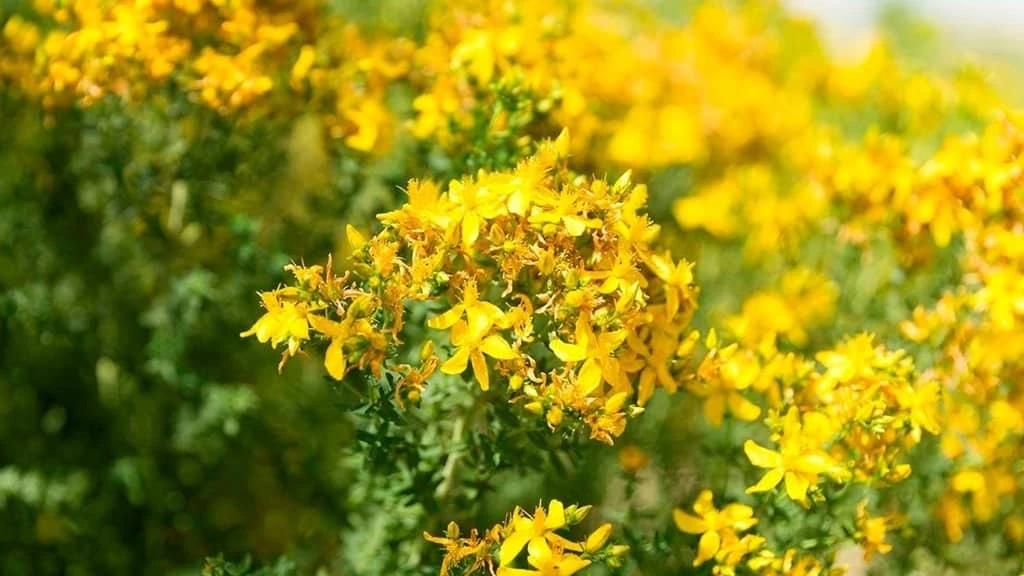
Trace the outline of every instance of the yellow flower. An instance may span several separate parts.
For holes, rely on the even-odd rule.
[[[716,555],[716,565],[713,572],[717,576],[735,576],[735,569],[747,555],[761,548],[767,540],[763,536],[747,534],[740,538],[736,534],[726,533],[723,537],[719,551]]]
[[[677,391],[678,385],[669,368],[669,364],[673,355],[684,355],[677,352],[679,347],[678,338],[673,334],[660,331],[657,318],[648,329],[652,332],[649,347],[637,333],[627,333],[628,348],[624,353],[621,361],[629,373],[640,371],[637,388],[638,392],[637,404],[642,406],[651,398],[657,384],[664,388],[670,393]]]
[[[578,393],[586,397],[596,390],[604,381],[608,381],[615,389],[628,388],[619,361],[614,355],[626,338],[626,332],[622,330],[603,332],[599,335],[594,335],[582,315],[577,323],[576,343],[567,343],[557,338],[552,338],[549,345],[553,353],[564,362],[584,362],[577,376]]]
[[[274,348],[287,339],[288,343],[287,355],[294,355],[300,347],[302,342],[309,339],[309,326],[307,320],[307,306],[303,303],[298,303],[287,301],[282,302],[279,297],[280,291],[260,292],[261,300],[266,310],[265,314],[258,319],[250,329],[240,334],[241,337],[256,336],[259,342],[264,343],[269,340]]]
[[[909,416],[912,424],[934,434],[938,434],[941,428],[938,422],[938,403],[941,395],[941,391],[938,383],[933,381],[917,386],[905,386],[897,391],[897,399],[902,407],[909,410]]]
[[[817,444],[816,440],[828,426],[823,415],[815,413],[807,413],[802,427],[798,409],[791,408],[785,417],[783,434],[779,441],[780,450],[776,451],[764,448],[752,440],[747,440],[744,445],[744,450],[753,465],[769,469],[758,483],[748,488],[747,493],[765,492],[773,489],[784,480],[786,491],[791,499],[807,506],[807,493],[810,488],[816,486],[820,475],[826,473],[838,478],[842,476],[842,471],[834,462]]]
[[[758,377],[760,372],[760,365],[753,353],[747,350],[740,350],[735,344],[719,349],[714,347],[717,341],[713,328],[709,333],[707,340],[708,347],[712,349],[698,368],[697,375],[698,379],[691,388],[694,393],[704,399],[703,412],[709,423],[715,427],[720,426],[727,408],[735,417],[745,421],[753,421],[761,414],[761,408],[746,398],[742,392],[750,387]]]
[[[812,556],[799,556],[797,549],[789,549],[781,557],[771,550],[762,550],[759,555],[748,562],[748,566],[760,576],[839,576],[844,573],[845,569],[837,568],[827,569],[816,559]]]
[[[823,379],[825,383],[845,382],[857,378],[868,378],[873,375],[879,355],[874,344],[874,336],[865,332],[843,342],[833,350],[822,351],[817,354],[816,359],[827,368]]]
[[[623,447],[619,452],[618,459],[620,467],[628,473],[635,473],[644,468],[650,463],[650,456],[643,449],[638,446],[630,444]]]
[[[950,481],[950,485],[955,492],[962,494],[971,494],[971,509],[976,520],[986,523],[996,516],[1005,496],[1016,492],[1018,485],[1015,475],[1008,471],[992,466],[984,469],[967,468],[956,473]]]
[[[454,211],[461,223],[461,236],[463,249],[469,250],[480,235],[481,230],[488,220],[493,219],[507,210],[503,202],[485,186],[476,183],[468,182],[452,181],[449,185],[448,196],[454,205]]]
[[[460,528],[455,522],[449,522],[444,537],[437,537],[425,532],[422,537],[429,542],[443,546],[445,550],[445,556],[441,564],[440,574],[444,576],[449,573],[451,565],[457,565],[467,558],[478,554],[487,542],[479,539],[474,532],[469,538],[460,538]]]
[[[673,510],[673,518],[678,529],[689,534],[701,534],[697,554],[692,565],[697,566],[713,558],[719,552],[723,540],[736,540],[736,532],[742,532],[757,524],[757,519],[753,517],[753,508],[737,503],[727,505],[720,511],[713,506],[713,493],[709,490],[702,490],[692,508],[699,516],[691,515],[679,509]]]
[[[478,290],[475,282],[471,281],[464,285],[462,301],[444,313],[428,320],[428,326],[435,329],[447,329],[453,326],[459,320],[464,317],[470,325],[483,325],[486,332],[493,324],[502,318],[503,314],[500,308],[490,302],[479,300]]]
[[[501,360],[514,360],[518,355],[505,340],[499,334],[488,334],[490,320],[485,315],[475,315],[471,324],[459,320],[452,328],[451,335],[452,344],[456,347],[455,353],[441,366],[441,371],[446,374],[461,374],[470,363],[475,377],[484,391],[489,390],[489,374],[484,354],[493,358]]]
[[[579,237],[589,229],[599,228],[604,223],[599,219],[586,217],[580,210],[580,200],[577,194],[570,192],[561,193],[545,193],[536,195],[534,199],[536,206],[529,218],[529,223],[540,225],[561,223],[566,233],[573,237]]]
[[[558,548],[539,547],[529,549],[528,563],[535,569],[525,569],[502,566],[497,571],[497,576],[571,576],[590,565],[591,561],[571,553],[566,553]]]
[[[382,103],[369,98],[345,111],[344,116],[354,127],[354,131],[345,138],[345,144],[356,151],[371,152],[379,145],[382,129],[386,127],[389,120],[389,113]]]
[[[864,550],[864,559],[869,562],[876,551],[886,555],[894,547],[885,541],[886,534],[894,519],[888,516],[878,517],[870,517],[867,513],[867,501],[865,500],[858,505],[856,519],[858,534],[857,541]]]
[[[527,547],[531,557],[546,558],[550,557],[551,552],[549,543],[555,543],[573,549],[580,550],[578,546],[557,535],[554,531],[562,528],[567,525],[564,505],[559,500],[551,500],[547,510],[539,505],[532,518],[524,514],[521,510],[517,508],[510,523],[511,531],[502,543],[499,553],[499,565],[503,567],[508,566],[514,561],[524,547]]]
[[[649,268],[665,283],[666,299],[666,311],[669,319],[674,318],[684,302],[688,302],[693,292],[692,286],[693,282],[693,265],[685,260],[673,264],[670,256],[666,254],[665,256],[651,255],[648,260]]]

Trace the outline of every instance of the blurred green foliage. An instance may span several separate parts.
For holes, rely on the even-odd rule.
[[[337,155],[320,174],[330,174],[331,182],[304,183],[288,176],[302,119],[237,126],[213,114],[156,105],[129,107],[111,101],[85,111],[67,110],[45,115],[34,105],[8,93],[0,97],[0,116],[10,137],[0,141],[0,401],[0,550],[0,572],[7,574],[96,574],[165,573],[220,550],[276,554],[301,539],[316,542],[332,537],[330,528],[343,521],[345,475],[336,460],[352,434],[332,406],[332,394],[315,372],[294,370],[286,381],[277,379],[269,353],[233,337],[251,321],[255,291],[277,276],[292,254],[323,254],[334,247],[335,222],[345,215],[354,192],[368,180]]]

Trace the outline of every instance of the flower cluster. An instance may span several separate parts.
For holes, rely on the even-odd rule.
[[[822,475],[840,482],[849,480],[898,482],[910,474],[909,464],[897,462],[908,449],[920,441],[922,431],[938,434],[939,383],[916,375],[911,360],[904,351],[892,351],[874,343],[872,335],[864,334],[848,339],[835,348],[817,353],[815,362],[791,353],[780,353],[770,338],[754,349],[741,348],[736,344],[720,347],[713,333],[705,342],[710,350],[698,368],[693,391],[704,399],[704,412],[710,424],[720,426],[726,408],[739,420],[754,421],[762,414],[761,404],[767,408],[764,419],[779,449],[768,449],[752,439],[745,442],[744,449],[751,463],[768,471],[748,492],[767,492],[783,482],[790,498],[808,506],[808,493],[817,494]],[[759,400],[754,403],[744,392]]]
[[[530,123],[540,128],[553,125],[569,127],[578,138],[573,152],[582,158],[642,168],[706,161],[711,153],[730,157],[765,141],[783,141],[798,127],[808,123],[810,109],[806,88],[814,74],[816,57],[789,67],[777,57],[792,35],[780,35],[765,23],[779,18],[784,26],[801,27],[769,4],[752,3],[740,12],[709,4],[699,6],[687,27],[652,26],[642,9],[592,1],[564,2],[547,0],[527,3],[491,2],[451,2],[435,16],[433,31],[419,55],[422,91],[415,101],[414,135],[422,139],[437,139],[453,148],[481,123],[477,115],[501,106],[492,85],[516,85],[531,95]],[[508,118],[486,119],[488,129],[500,130],[508,127]],[[759,112],[763,106],[772,106],[780,113],[767,116]]]
[[[267,313],[245,334],[276,345],[286,344],[282,364],[314,335],[328,342],[324,366],[336,380],[354,369],[364,369],[380,380],[386,370],[401,373],[394,390],[397,398],[418,398],[435,370],[454,376],[469,370],[483,392],[489,390],[494,375],[525,410],[544,416],[551,429],[585,427],[593,438],[609,444],[623,431],[628,415],[639,413],[657,387],[675,392],[692,340],[686,329],[696,300],[690,263],[653,252],[651,243],[659,231],[644,214],[646,187],[632,184],[628,172],[611,184],[574,175],[566,169],[567,132],[508,172],[485,173],[449,183],[444,193],[433,181],[410,181],[407,205],[379,216],[382,230],[368,240],[353,230],[349,234],[356,248],[349,273],[338,277],[328,268],[291,266],[297,284],[262,294]],[[416,367],[394,361],[411,304],[420,302],[437,312],[425,322],[433,330]],[[443,363],[435,353],[435,348],[448,350]]]
[[[936,206],[952,206],[947,223],[964,238],[965,250],[962,286],[947,291],[932,307],[919,306],[900,327],[907,339],[938,351],[930,371],[946,392],[941,450],[952,466],[947,472],[947,490],[936,507],[950,541],[960,541],[969,525],[997,522],[1013,542],[1024,542],[1024,519],[1019,515],[1020,491],[1019,468],[1021,439],[1024,434],[1024,414],[1019,383],[1024,366],[1021,362],[1024,345],[1020,328],[1024,319],[1024,284],[1021,280],[1024,200],[1021,195],[1021,152],[1024,141],[1018,119],[1006,118],[989,126],[979,137],[948,141],[926,167],[932,185],[925,189],[937,198]]]
[[[765,537],[752,533],[746,533],[758,524],[753,508],[745,504],[729,503],[720,510],[713,506],[713,493],[704,489],[698,496],[692,507],[696,516],[677,508],[672,512],[676,527],[683,533],[700,536],[697,546],[697,554],[693,561],[695,567],[710,562],[714,564],[713,573],[717,576],[734,576],[739,573],[763,576],[802,575],[812,576],[841,575],[844,571],[841,567],[828,568],[820,561],[793,548],[787,549],[781,555],[769,548]],[[885,524],[880,527],[881,536],[885,535]]]
[[[129,3],[91,0],[77,0],[66,2],[38,2],[34,22],[15,14],[5,22],[0,45],[12,54],[0,61],[0,84],[16,86],[20,92],[39,99],[47,109],[77,105],[88,108],[108,96],[127,102],[158,101],[182,92],[191,101],[223,114],[244,117],[272,111],[294,116],[311,109],[303,103],[304,96],[311,99],[329,134],[353,150],[378,153],[387,148],[394,119],[384,102],[388,85],[407,72],[412,43],[402,38],[376,40],[336,18],[318,22],[325,8],[316,0],[284,3],[274,2],[199,0],[159,0]]]
[[[455,575],[494,574],[501,576],[537,576],[560,575],[571,576],[596,562],[614,566],[619,565],[621,556],[629,550],[627,546],[608,542],[613,526],[607,523],[601,525],[581,541],[571,540],[562,534],[582,522],[589,514],[591,507],[572,505],[567,507],[557,500],[551,500],[546,508],[540,504],[532,515],[517,506],[506,521],[491,528],[481,535],[474,529],[467,537],[460,537],[460,527],[454,523],[449,524],[444,536],[439,537],[424,533],[426,540],[444,547],[445,556],[440,572],[441,576]],[[529,568],[521,567],[524,559]]]

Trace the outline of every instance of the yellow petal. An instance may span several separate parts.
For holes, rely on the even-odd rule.
[[[480,347],[481,351],[491,357],[501,360],[511,360],[518,357],[512,347],[498,334],[492,334],[483,340]]]
[[[545,520],[544,525],[548,530],[556,530],[566,525],[566,520],[563,503],[558,500],[551,500]]]
[[[253,335],[257,335],[264,320],[268,316],[265,313],[261,318],[256,321],[249,329],[245,331],[240,333],[240,337],[245,338]],[[259,342],[265,342],[265,339],[260,339]]]
[[[306,318],[297,316],[290,319],[288,325],[288,332],[297,339],[309,339],[308,324]]]
[[[350,224],[347,224],[345,229],[347,242],[351,245],[353,250],[358,250],[366,244],[366,237]]]
[[[645,405],[649,399],[653,396],[657,376],[652,370],[645,370],[640,376],[638,388],[638,398],[637,403],[641,406]]]
[[[505,539],[500,549],[499,556],[499,562],[500,566],[506,566],[512,563],[521,551],[526,545],[529,539],[529,532],[525,530],[515,530],[512,534]]]
[[[265,308],[268,312],[276,310],[280,308],[280,303],[274,290],[266,292],[260,292],[259,295]]]
[[[524,568],[510,568],[507,566],[498,566],[498,576],[538,576],[539,572],[536,570],[528,570]]]
[[[333,339],[328,347],[326,351],[324,363],[326,369],[331,377],[337,380],[341,380],[344,376],[346,371],[346,362],[342,347],[342,343],[340,339]]]
[[[513,568],[506,566],[499,566],[496,575],[499,576],[537,576],[541,573],[536,570],[517,568]]]
[[[472,212],[468,212],[464,215],[461,227],[463,247],[466,248],[471,247],[478,237],[481,221],[478,215]]]
[[[275,347],[282,330],[279,314],[275,312],[264,315],[257,323],[255,327],[256,331],[256,336],[259,342],[264,343],[273,338]]]
[[[794,407],[789,409],[784,417],[783,428],[783,436],[791,438],[794,438],[800,435],[802,426],[801,426],[799,410]]]
[[[472,341],[477,341],[483,338],[491,328],[493,324],[493,320],[485,314],[479,312],[479,310],[468,309],[466,310],[468,324],[465,331],[466,339]]]
[[[747,494],[770,491],[776,487],[782,479],[785,471],[782,469],[776,468],[768,471],[757,484],[746,489]]]
[[[444,374],[457,375],[463,373],[465,370],[469,361],[470,351],[466,348],[459,348],[454,355],[441,365],[440,369]]]
[[[790,498],[799,502],[805,502],[807,493],[810,483],[805,475],[792,472],[785,473],[785,485],[786,491]]]
[[[756,420],[759,416],[761,412],[761,408],[749,400],[739,393],[733,393],[728,395],[728,404],[730,412],[735,416],[741,420],[750,422]]]
[[[781,466],[782,462],[782,458],[780,453],[763,447],[752,440],[747,440],[744,444],[744,451],[753,465],[763,468],[777,468]]]
[[[702,534],[708,530],[708,526],[705,520],[689,514],[677,508],[673,512],[673,519],[678,529],[683,532],[691,534]]]
[[[703,411],[706,418],[713,427],[718,428],[722,423],[726,405],[724,395],[714,391],[706,400],[704,404]]]
[[[472,307],[473,312],[485,315],[492,323],[504,316],[504,314],[498,306],[490,302],[478,302]]]
[[[613,395],[607,399],[603,407],[606,414],[614,413],[620,411],[625,404],[629,397],[629,393],[625,392],[620,392]]]
[[[733,503],[725,506],[721,513],[732,523],[740,522],[752,518],[753,514],[753,510],[750,506]]]
[[[577,237],[583,234],[586,230],[586,220],[577,216],[567,215],[562,218],[562,220],[565,226],[566,230],[570,236]]]
[[[551,544],[560,546],[563,551],[578,552],[582,552],[583,550],[582,543],[574,542],[554,532],[546,532],[545,537]]]
[[[591,561],[587,560],[575,555],[566,555],[559,561],[556,574],[559,576],[571,576],[590,565]]]
[[[577,384],[580,394],[584,396],[588,396],[602,384],[603,380],[599,363],[593,359],[588,359],[582,367],[577,377]]]
[[[335,337],[345,335],[344,330],[341,323],[316,315],[308,315],[306,318],[313,329],[318,332],[330,337]]]
[[[474,375],[480,386],[483,391],[489,390],[489,374],[487,365],[483,354],[479,351],[475,351],[470,354],[470,361],[472,365]]]
[[[621,190],[625,188],[630,184],[632,173],[631,169],[627,169],[617,180],[613,185],[613,189],[617,190]]]
[[[693,508],[696,513],[702,516],[706,516],[712,512],[717,512],[713,504],[713,494],[711,490],[705,489],[700,492],[693,505]]]
[[[570,143],[570,133],[568,128],[564,128],[556,139],[554,145],[558,156],[563,158],[569,155]]]
[[[605,523],[589,535],[584,544],[584,550],[588,552],[592,553],[602,548],[609,538],[612,528],[611,523]]]
[[[580,345],[567,343],[557,338],[552,338],[550,344],[550,348],[555,355],[563,362],[577,362],[586,359],[587,355],[587,351],[585,347]]]
[[[801,456],[792,467],[795,471],[811,474],[815,474],[824,473],[836,467],[833,462],[826,454],[816,454],[812,453]]]
[[[542,536],[535,536],[529,540],[527,546],[530,564],[536,566],[537,560],[547,560],[551,559],[552,553],[551,549],[546,539]]]
[[[448,329],[458,321],[462,315],[463,311],[462,306],[456,306],[439,315],[429,319],[427,323],[430,328],[437,329]]]
[[[670,260],[658,255],[652,255],[648,261],[649,266],[656,275],[663,280],[666,280],[671,277],[673,271],[673,267]]]
[[[698,544],[698,553],[692,565],[697,566],[713,558],[718,551],[721,543],[720,535],[716,531],[711,531],[703,534]]]

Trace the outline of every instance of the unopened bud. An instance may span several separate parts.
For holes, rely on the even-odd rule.
[[[586,540],[584,544],[584,551],[593,553],[603,547],[607,541],[611,533],[612,525],[606,522],[593,532]]]

